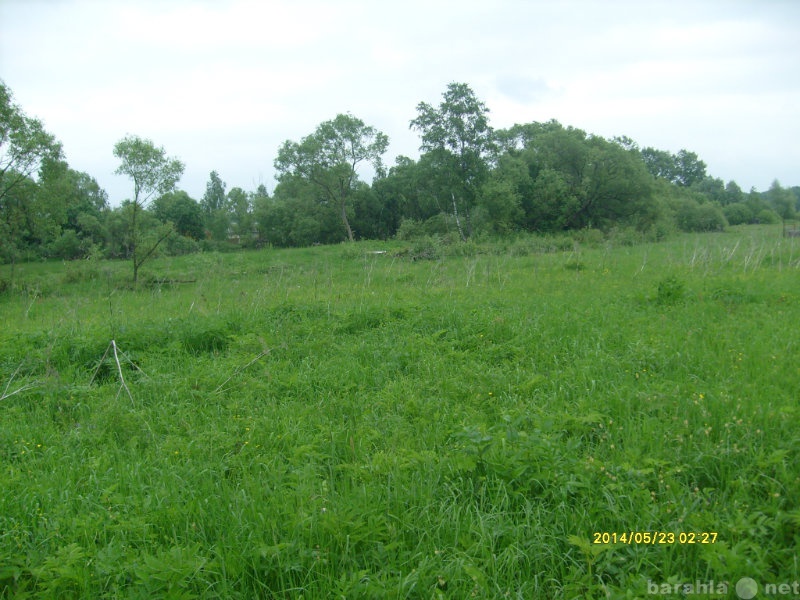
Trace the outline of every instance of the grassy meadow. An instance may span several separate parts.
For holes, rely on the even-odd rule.
[[[710,581],[734,584],[743,576],[774,584],[800,580],[800,349],[800,238],[782,239],[780,226],[752,226],[717,234],[680,235],[659,243],[628,245],[590,235],[443,246],[433,242],[390,242],[160,258],[144,266],[139,289],[130,290],[128,262],[80,261],[0,266],[0,598],[646,598],[652,583]],[[672,532],[674,543],[594,543],[596,535],[629,532]]]

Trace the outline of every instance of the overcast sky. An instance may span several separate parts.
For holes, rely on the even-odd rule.
[[[128,133],[151,139],[187,165],[179,186],[199,201],[212,169],[231,187],[253,191],[259,183],[275,188],[273,161],[283,140],[306,137],[321,122],[347,111],[390,136],[388,166],[399,154],[418,158],[419,135],[408,127],[421,100],[436,105],[449,82],[466,82],[488,106],[493,128],[553,119],[603,137],[628,135],[641,145],[676,152],[684,147],[699,154],[713,176],[763,190],[776,178],[785,186],[800,185],[800,4],[797,0],[706,1],[408,0],[292,1],[0,0],[0,75],[28,116],[38,117],[63,145],[69,165],[96,178],[115,205],[132,194],[130,182],[114,174],[113,145]]]

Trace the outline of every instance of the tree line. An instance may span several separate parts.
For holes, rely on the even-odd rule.
[[[14,103],[10,89],[0,80],[0,261],[13,262],[44,257],[71,259],[92,256],[133,259],[134,280],[142,263],[159,252],[179,254],[201,250],[270,245],[283,247],[335,243],[347,240],[447,236],[454,240],[528,232],[554,232],[588,228],[602,230],[629,229],[658,240],[673,231],[722,231],[728,224],[786,222],[800,209],[800,187],[784,188],[776,180],[767,192],[743,191],[734,181],[724,182],[707,174],[705,163],[694,153],[683,149],[677,153],[640,146],[628,137],[607,139],[555,121],[527,123],[496,130],[489,123],[489,110],[466,83],[450,83],[437,105],[421,102],[408,126],[420,134],[420,156],[416,159],[400,156],[388,170],[382,161],[389,144],[389,137],[350,114],[339,114],[298,141],[288,140],[281,145],[274,161],[277,184],[271,195],[263,185],[252,191],[228,187],[217,171],[211,171],[204,195],[198,201],[176,187],[185,166],[151,141],[128,135],[112,149],[120,164],[116,172],[130,178],[133,196],[114,208],[93,176],[70,169],[58,140]],[[364,181],[364,170],[373,176],[371,182]]]

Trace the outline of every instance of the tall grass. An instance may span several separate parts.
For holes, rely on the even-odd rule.
[[[800,539],[797,345],[790,328],[800,315],[800,255],[794,239],[780,239],[776,228],[743,228],[726,234],[681,236],[665,243],[637,245],[530,239],[437,248],[423,256],[399,243],[191,256],[153,261],[147,286],[126,290],[124,263],[18,265],[15,280],[0,296],[0,597],[292,598],[296,597],[495,598],[645,597],[649,581],[735,581],[744,576],[775,583],[798,579],[796,552]],[[714,532],[716,544],[592,544],[594,531]],[[123,355],[100,361],[112,338]],[[120,393],[120,370],[132,394]]]

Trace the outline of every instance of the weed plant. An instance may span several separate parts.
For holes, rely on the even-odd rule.
[[[153,260],[148,284],[133,290],[124,285],[128,264],[112,262],[31,264],[0,271],[0,515],[0,598],[647,598],[652,582],[728,582],[730,591],[742,576],[775,583],[797,581],[800,538],[800,443],[798,350],[792,327],[800,317],[800,247],[773,227],[749,227],[718,234],[684,235],[658,244],[600,243],[593,231],[581,239],[541,238],[445,245],[434,240],[197,255]],[[596,533],[674,533],[675,543],[593,543]],[[112,339],[120,352],[106,354]]]

